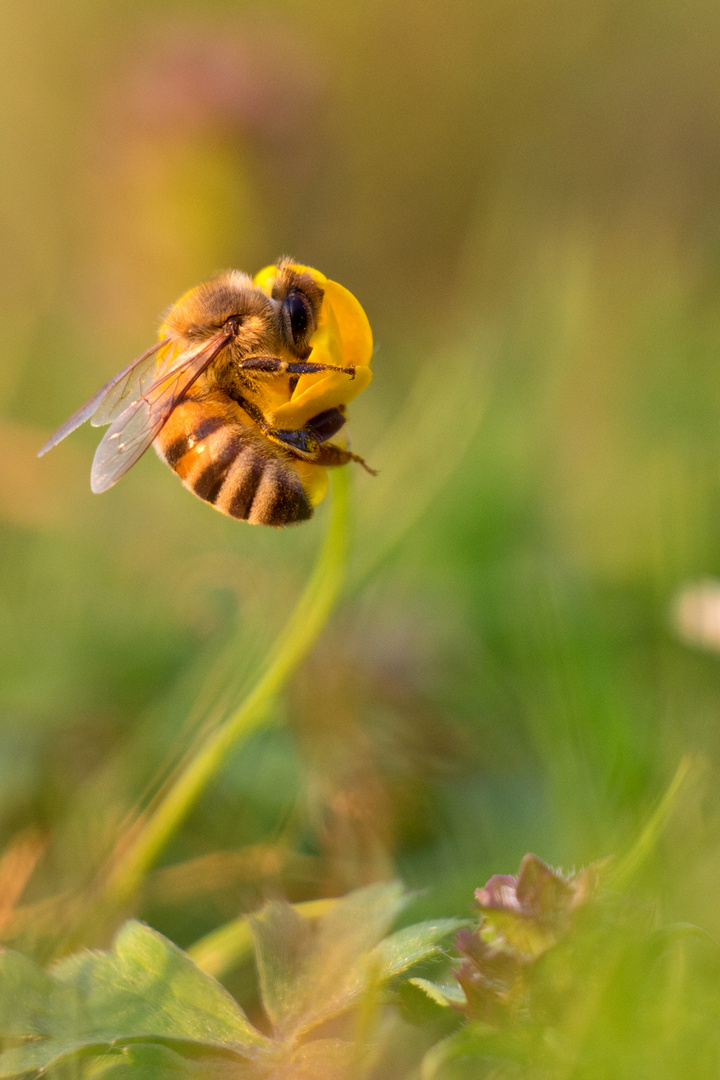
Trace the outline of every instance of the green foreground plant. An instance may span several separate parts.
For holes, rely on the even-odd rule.
[[[99,1076],[113,1080],[216,1080],[350,1080],[397,1075],[396,1046],[404,1046],[403,1077],[427,1080],[465,1080],[470,1077],[536,1080],[709,1076],[720,1057],[720,1034],[712,1027],[713,1002],[704,991],[709,977],[720,983],[720,948],[697,927],[659,924],[647,907],[610,890],[602,883],[607,863],[567,876],[527,854],[517,876],[497,875],[475,894],[481,914],[473,927],[451,918],[419,923],[387,934],[409,898],[397,882],[369,886],[314,908],[274,901],[246,920],[257,965],[259,991],[265,1022],[261,1031],[220,984],[193,960],[202,958],[202,947],[185,954],[159,933],[132,919],[121,927],[109,952],[82,951],[44,970],[12,949],[0,955],[0,1079],[43,1074],[55,1080],[84,1080]],[[450,964],[440,944],[453,933],[461,959]],[[706,1034],[702,1046],[695,1043],[698,1029]]]
[[[610,859],[567,875],[526,854],[517,875],[496,875],[475,893],[479,916],[472,925],[453,918],[422,922],[388,933],[410,898],[397,881],[367,886],[341,898],[294,905],[273,900],[255,914],[225,925],[184,952],[150,927],[131,919],[121,927],[109,952],[80,951],[45,970],[12,949],[0,952],[0,1079],[42,1074],[56,1080],[151,1080],[350,1080],[397,1075],[396,1047],[403,1047],[403,1076],[434,1080],[519,1080],[611,1080],[715,1075],[720,1058],[720,1032],[713,1020],[718,998],[707,994],[708,984],[720,985],[720,948],[705,932],[687,924],[664,924],[652,907],[617,891],[616,880],[635,880],[694,769],[684,760],[636,843],[614,871]],[[215,978],[243,960],[254,950],[263,1020],[258,1027]],[[458,959],[452,961],[441,944],[454,933]]]
[[[62,960],[46,972],[19,954],[7,949],[0,958],[0,1039],[19,1043],[0,1054],[0,1077],[7,1078],[42,1069],[50,1075],[101,1076],[117,1080],[126,1075],[224,1077],[247,1080],[300,1075],[331,1078],[348,1077],[358,1061],[353,1039],[312,1037],[319,1026],[357,1006],[371,990],[397,979],[412,965],[440,954],[438,943],[461,925],[452,919],[420,924],[383,936],[409,898],[397,882],[366,887],[330,904],[313,926],[287,902],[271,902],[250,919],[264,1011],[273,1028],[271,1037],[261,1033],[219,983],[198,968],[189,957],[161,935],[133,919],[121,927],[110,952],[84,952]]]

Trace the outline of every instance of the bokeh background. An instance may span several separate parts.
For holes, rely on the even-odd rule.
[[[377,341],[374,385],[352,408],[352,443],[381,473],[354,475],[355,542],[347,592],[326,633],[267,726],[226,765],[150,878],[138,912],[182,946],[271,895],[306,900],[396,874],[420,891],[413,914],[465,914],[475,888],[494,872],[513,872],[526,850],[567,868],[629,849],[686,754],[693,773],[637,885],[666,918],[688,920],[720,935],[720,660],[686,602],[678,632],[677,595],[720,571],[720,8],[707,0],[545,0],[298,2],[7,0],[0,6],[0,365],[0,840],[12,866],[39,860],[13,915],[3,914],[3,936],[43,955],[43,901],[79,886],[107,852],[123,819],[198,729],[234,701],[301,590],[326,525],[328,506],[298,530],[259,530],[214,515],[149,454],[105,497],[90,495],[88,473],[98,432],[83,430],[40,462],[34,455],[56,425],[154,338],[160,313],[186,288],[231,265],[253,272],[286,252],[348,286],[367,309]]]

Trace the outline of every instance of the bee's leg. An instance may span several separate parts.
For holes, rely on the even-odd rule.
[[[340,430],[346,422],[344,408],[335,407],[324,411],[311,419],[300,429],[273,429],[267,425],[262,429],[267,437],[291,450],[298,455],[307,460],[316,461],[322,445]]]
[[[232,397],[255,423],[259,426],[264,433],[268,426],[262,411],[254,404],[237,393],[233,393]]]
[[[267,438],[290,451],[296,456],[304,460],[315,462],[320,448],[320,443],[306,429],[292,430],[275,429],[268,427],[263,431]]]
[[[369,466],[362,457],[331,443],[321,443],[310,434],[306,428],[295,431],[286,431],[267,428],[264,432],[266,437],[290,450],[296,456],[313,463],[329,467],[343,465],[353,461],[358,463],[369,473],[374,476],[378,473]]]
[[[358,463],[372,475],[378,475],[360,456],[326,441],[343,426],[346,418],[340,408],[327,410],[310,420],[302,429],[292,430],[277,429],[268,424],[259,408],[242,397],[235,397],[238,402],[269,440],[281,446],[303,460],[326,466],[338,466],[354,461]]]
[[[325,443],[318,448],[318,452],[313,459],[314,463],[326,466],[337,466],[346,464],[353,461],[359,464],[371,475],[376,476],[378,472],[371,468],[362,457],[331,443]]]
[[[304,460],[314,461],[321,442],[313,432],[306,428],[297,430],[283,430],[274,428],[268,423],[260,409],[256,405],[239,395],[234,395],[234,399],[256,424],[265,437],[283,447]]]
[[[346,367],[340,367],[328,364],[315,363],[308,361],[286,361],[275,356],[259,356],[249,357],[237,363],[237,368],[242,371],[252,371],[260,373],[298,375],[323,371],[338,371],[355,377],[356,370],[354,366]]]

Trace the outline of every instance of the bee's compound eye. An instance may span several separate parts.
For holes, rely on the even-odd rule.
[[[291,291],[283,302],[284,311],[289,322],[289,328],[294,344],[298,346],[305,344],[309,333],[312,328],[312,317],[309,302],[302,294],[296,291]]]

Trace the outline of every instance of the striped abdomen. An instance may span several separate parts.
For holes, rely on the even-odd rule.
[[[187,398],[175,408],[154,443],[159,456],[176,472],[188,489],[226,515],[256,524],[281,526],[305,520],[312,516],[313,509],[292,465],[292,457],[265,438],[255,426],[238,418],[239,409],[230,400],[226,405],[218,401]]]

